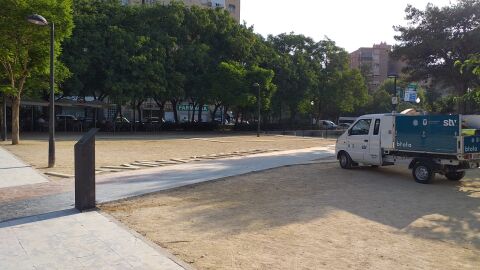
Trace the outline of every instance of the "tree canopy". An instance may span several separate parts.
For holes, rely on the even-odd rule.
[[[55,23],[55,60],[61,53],[61,42],[70,36],[73,27],[72,0],[38,0],[34,1],[22,0],[0,0],[0,45],[0,61],[2,65],[3,77],[7,79],[1,90],[6,92],[12,103],[12,144],[19,144],[19,117],[20,99],[28,89],[31,95],[37,95],[39,90],[44,90],[48,84],[49,64],[49,50],[50,46],[49,27],[43,27],[31,24],[26,19],[28,15],[39,14],[46,18],[50,24]],[[58,74],[57,83],[67,76],[68,70],[59,60],[54,63]]]
[[[409,23],[405,26],[396,26],[395,30],[399,33],[395,37],[399,44],[394,50],[394,56],[406,60],[409,64],[406,70],[409,76],[409,80],[418,81],[429,79],[435,84],[453,88],[455,95],[462,96],[466,94],[468,89],[478,84],[478,80],[472,73],[463,73],[453,65],[457,60],[462,62],[468,59],[471,54],[477,53],[480,45],[480,2],[476,0],[461,0],[449,6],[439,7],[429,3],[423,11],[410,5],[406,9],[406,18]]]

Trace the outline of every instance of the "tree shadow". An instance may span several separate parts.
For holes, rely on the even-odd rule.
[[[296,223],[302,223],[323,217],[335,211],[342,210],[366,219],[389,226],[414,236],[430,239],[437,239],[458,244],[480,248],[480,211],[479,202],[480,182],[475,182],[470,178],[458,183],[446,181],[440,175],[432,185],[423,185],[415,183],[412,179],[409,171],[404,168],[361,168],[350,170],[339,169],[337,165],[314,164],[308,165],[290,166],[184,187],[131,201],[120,202],[117,207],[132,204],[131,212],[149,207],[159,207],[153,196],[162,196],[165,208],[180,213],[167,222],[182,223],[189,222],[195,225],[190,228],[199,232],[211,232],[223,236],[274,228]]]

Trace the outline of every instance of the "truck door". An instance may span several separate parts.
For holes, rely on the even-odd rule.
[[[368,149],[369,149],[368,153],[365,157],[366,162],[373,165],[381,165],[382,161],[381,160],[381,140],[380,131],[381,119],[374,119],[373,127],[373,131],[371,133],[369,137],[369,144]]]
[[[364,157],[369,154],[369,142],[370,136],[369,136],[372,119],[360,119],[350,128],[348,132],[347,143],[347,151],[352,159],[352,160],[356,162],[363,163],[367,162]]]

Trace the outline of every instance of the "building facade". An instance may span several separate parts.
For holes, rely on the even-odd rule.
[[[188,6],[196,5],[201,6],[212,8],[223,8],[229,11],[232,17],[238,22],[240,22],[240,0],[182,0],[182,2]],[[158,3],[167,4],[171,2],[171,0],[122,0],[122,4],[151,4]]]
[[[390,55],[392,50],[392,46],[382,42],[382,43],[373,45],[373,47],[363,47],[351,53],[350,54],[350,67],[362,70],[365,75],[366,73],[369,91],[375,91],[387,79],[389,74],[395,74],[400,75],[402,70],[406,65],[406,63],[398,60],[392,59]]]

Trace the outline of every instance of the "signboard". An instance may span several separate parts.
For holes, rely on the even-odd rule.
[[[417,91],[417,84],[411,83],[407,86],[406,91]]]
[[[180,111],[193,111],[193,105],[191,104],[181,104],[177,106],[177,110]],[[202,107],[202,111],[206,112],[209,111],[209,106],[207,105],[203,105]],[[199,105],[195,106],[195,111],[198,111],[199,109]]]
[[[435,153],[457,153],[457,136],[459,136],[460,128],[459,115],[430,115],[414,116],[400,115],[395,118],[396,135],[395,148],[398,150]]]
[[[405,90],[404,101],[409,102],[416,103],[417,97],[417,92],[415,91],[407,90],[406,92]]]
[[[396,97],[392,97],[392,104],[394,105],[398,104],[398,98]]]

